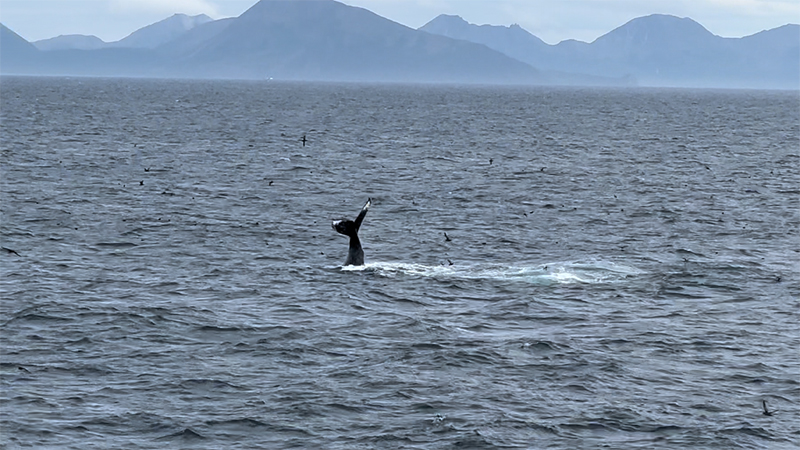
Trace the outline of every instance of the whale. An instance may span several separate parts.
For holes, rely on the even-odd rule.
[[[359,266],[364,265],[364,253],[358,235],[358,231],[371,205],[371,199],[368,199],[366,203],[361,210],[355,220],[350,220],[346,219],[336,220],[332,221],[332,228],[339,233],[349,237],[349,245],[348,254],[344,266],[350,265]]]

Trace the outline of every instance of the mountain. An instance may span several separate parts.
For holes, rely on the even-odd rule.
[[[503,83],[534,83],[542,80],[538,72],[528,65],[481,45],[434,35],[409,28],[361,8],[353,7],[331,0],[262,0],[206,40],[196,40],[193,45],[182,46],[177,54],[166,51],[173,63],[171,75],[200,74],[210,77],[235,78],[267,78],[305,80],[357,81],[401,81]]]
[[[557,65],[552,65],[545,63],[554,57],[554,51],[552,47],[516,24],[509,26],[477,25],[468,23],[459,16],[442,14],[419,29],[428,33],[481,44],[542,70],[542,75],[551,84],[574,85],[611,85],[618,86],[635,84],[635,79],[624,75],[617,75],[610,77],[603,74],[588,74],[579,69],[569,73]]]
[[[776,28],[767,30],[748,36],[741,38],[741,45],[747,50],[751,52],[770,50],[778,54],[784,54],[794,52],[800,47],[800,25],[796,24],[789,24]]]
[[[40,52],[40,57],[33,71],[26,72],[32,75],[65,76],[114,77],[162,77],[161,67],[167,62],[156,57],[151,50],[127,48],[103,48],[95,50],[64,50]]]
[[[406,27],[361,8],[351,7],[332,0],[261,0],[239,17],[217,21],[197,20],[186,22],[184,16],[178,15],[139,30],[123,40],[95,50],[58,50],[41,52],[30,73],[46,75],[263,79],[270,78],[290,80],[488,83],[511,83],[526,84],[546,82],[537,70],[526,64],[481,45],[434,35]]]
[[[480,25],[471,24],[458,16],[441,14],[418,29],[430,33],[482,44],[542,70],[562,72],[566,70],[581,73],[587,72],[579,67],[573,67],[572,59],[587,51],[588,43],[572,40],[564,41],[556,46],[550,45],[517,25],[508,26]],[[576,61],[576,65],[581,65]]]
[[[653,15],[634,19],[591,43],[586,54],[565,56],[595,73],[614,74],[630,73],[644,84],[659,85],[713,87],[800,88],[800,26],[795,25],[766,32],[760,38],[724,38],[713,34],[692,19],[663,15]],[[774,50],[783,47],[783,52]]]
[[[46,51],[74,49],[83,50],[92,50],[102,48],[108,44],[95,36],[89,35],[80,35],[74,34],[72,35],[61,35],[56,37],[33,42],[34,46],[39,50]]]
[[[40,54],[39,50],[32,44],[2,24],[0,24],[0,72],[4,74],[28,74],[36,72],[36,67],[39,62]]]
[[[206,15],[189,16],[184,14],[175,14],[168,18],[137,30],[126,37],[118,41],[107,43],[95,36],[79,35],[61,35],[57,37],[36,41],[32,43],[41,51],[67,50],[94,50],[104,48],[135,48],[154,49],[174,40],[200,25],[214,21]]]
[[[610,73],[614,74],[631,73],[648,84],[658,84],[661,79],[671,84],[680,84],[694,80],[698,81],[714,74],[719,66],[719,56],[727,45],[724,39],[714,35],[692,19],[663,15],[652,15],[635,19],[591,42],[589,54],[580,59],[581,64],[596,72]]]
[[[175,57],[186,57],[199,49],[206,43],[210,41],[234,22],[237,18],[227,18],[213,21],[202,24],[195,27],[176,38],[158,47],[156,50],[159,54]]]
[[[800,25],[789,25],[740,39],[723,38],[713,34],[692,19],[657,14],[634,19],[589,43],[571,40],[550,46],[518,27],[476,26],[453,16],[439,16],[419,29],[482,44],[545,71],[609,77],[633,76],[641,85],[662,86],[800,88]]]
[[[508,27],[500,26],[470,24],[459,16],[442,14],[419,29],[429,33],[486,45],[488,47],[502,52],[516,59],[530,64],[536,60],[533,56],[550,50],[548,44],[515,24]]]
[[[787,80],[794,80],[796,88],[800,70],[800,25],[789,24],[778,28],[764,31],[742,38],[739,43],[740,53],[748,57],[748,70],[744,73],[756,78],[766,72],[773,73]]]
[[[42,51],[0,23],[0,74],[35,75],[115,76],[155,76],[160,60],[149,51],[138,49],[118,49],[76,50],[72,49],[62,50]]]
[[[691,19],[658,14],[636,18],[589,43],[569,40],[550,46],[517,25],[507,26],[472,25],[457,16],[441,15],[416,31],[366,10],[330,0],[261,0],[239,17],[213,21],[206,16],[176,15],[136,31],[118,42],[101,45],[102,41],[90,36],[64,36],[36,43],[47,52],[39,50],[3,25],[0,43],[0,73],[53,75],[268,79],[332,81],[353,81],[612,85],[633,84],[652,86],[733,87],[800,89],[800,25],[788,25],[737,39],[718,37]]]
[[[140,29],[119,41],[114,42],[107,44],[111,47],[140,48],[146,48],[153,49],[173,40],[200,25],[213,21],[211,18],[203,14],[194,16],[190,16],[183,14],[174,14],[173,16]]]

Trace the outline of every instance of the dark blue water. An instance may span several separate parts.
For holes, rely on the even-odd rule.
[[[5,248],[0,255],[0,446],[7,448],[497,448],[788,449],[800,446],[800,97],[797,92],[519,88],[299,84],[133,80],[2,78],[0,82],[0,244]],[[354,218],[368,197],[374,202],[360,230],[367,266],[342,269],[348,240],[331,229],[331,219]]]

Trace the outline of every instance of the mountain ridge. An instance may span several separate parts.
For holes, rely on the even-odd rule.
[[[72,49],[77,50],[92,50],[106,47],[107,43],[95,36],[91,35],[70,34],[68,35],[60,35],[52,38],[39,40],[32,43],[37,49],[43,51],[66,50]]]
[[[302,3],[279,0],[262,0],[246,11],[217,35],[193,49],[190,56],[182,59],[181,63],[202,67],[224,77],[241,75],[249,77],[260,75],[273,78],[347,81],[387,80],[392,81],[468,81],[535,82],[539,73],[532,67],[482,46],[426,34],[384,18],[366,9],[348,6],[331,0],[308,0]],[[475,64],[470,58],[478,58],[487,64]],[[462,53],[472,53],[471,57],[457,58]],[[209,62],[217,62],[213,69],[208,67]]]
[[[790,24],[742,38],[723,38],[715,35],[693,20],[658,13],[633,19],[588,43],[569,39],[551,46],[516,24],[505,26],[470,24],[458,16],[442,14],[416,30],[377,15],[366,9],[346,5],[334,0],[260,0],[238,17],[212,21],[208,16],[175,15],[137,30],[122,40],[94,49],[41,51],[4,26],[3,36],[10,36],[0,42],[0,72],[54,75],[274,79],[329,81],[448,82],[453,83],[625,85],[800,89],[800,26]],[[93,47],[97,41],[72,35],[73,47]]]
[[[204,14],[190,16],[183,14],[174,14],[167,18],[136,30],[124,38],[114,42],[106,42],[96,36],[76,34],[64,35],[32,42],[38,49],[44,51],[67,50],[94,50],[104,48],[144,48],[153,49],[165,44],[177,38],[198,26],[213,21],[210,17]]]
[[[566,40],[554,45],[547,44],[526,31],[528,45],[509,45],[512,27],[491,26],[470,24],[459,17],[441,15],[419,28],[424,31],[442,34],[454,38],[478,42],[543,70],[611,77],[633,76],[642,84],[651,86],[746,87],[793,89],[800,89],[800,25],[791,24],[740,38],[725,38],[715,35],[692,19],[662,14],[654,14],[633,19],[588,43],[574,40]]]
[[[204,14],[190,16],[183,14],[175,14],[163,20],[144,27],[137,30],[119,41],[109,43],[109,46],[115,47],[144,48],[154,49],[179,37],[197,26],[213,21],[210,17]]]

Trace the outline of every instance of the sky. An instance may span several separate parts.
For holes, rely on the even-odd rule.
[[[413,28],[420,27],[440,14],[459,15],[470,23],[500,25],[517,24],[552,45],[569,38],[589,42],[634,18],[656,13],[692,18],[713,33],[725,37],[742,37],[789,23],[800,23],[800,0],[340,0],[348,5],[366,8],[382,16]],[[258,0],[0,0],[0,21],[30,42],[66,34],[94,35],[108,42],[119,40],[140,28],[166,18],[175,13],[208,15],[215,19],[238,16]]]

